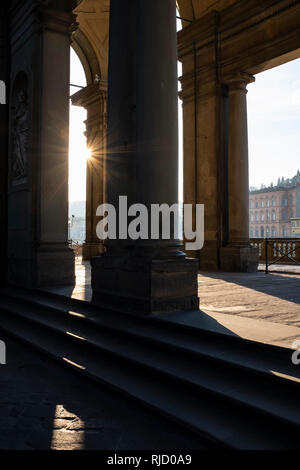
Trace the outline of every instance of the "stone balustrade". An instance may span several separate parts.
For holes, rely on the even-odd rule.
[[[268,238],[268,263],[285,264],[290,264],[295,265],[296,263],[300,263],[300,238]],[[266,239],[262,238],[251,238],[250,241],[252,246],[259,249],[259,259],[260,263],[266,262]]]

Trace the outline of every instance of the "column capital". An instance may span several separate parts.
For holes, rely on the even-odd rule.
[[[255,81],[255,77],[251,74],[244,72],[238,72],[236,75],[225,80],[225,84],[229,87],[230,92],[235,92],[244,93],[246,94],[248,92],[247,87],[250,83],[254,83]]]
[[[107,98],[107,82],[102,80],[96,81],[95,82],[83,88],[71,96],[72,104],[75,106],[83,107],[87,109],[92,106],[96,103],[98,104],[102,98]]]
[[[64,34],[71,36],[71,33],[75,31],[79,25],[76,22],[76,15],[71,12],[73,11],[67,11],[42,4],[38,5],[37,12],[40,25],[42,30],[55,31],[53,32]]]

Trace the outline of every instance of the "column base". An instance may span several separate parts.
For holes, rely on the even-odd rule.
[[[259,256],[258,249],[253,247],[250,245],[244,245],[238,246],[233,245],[229,245],[220,249],[220,267],[222,271],[229,272],[256,272],[258,267],[259,261]]]
[[[197,280],[198,272],[198,261],[194,259],[189,259],[184,256],[172,259],[153,259],[141,256],[123,255],[116,256],[109,254],[105,254],[100,257],[94,257],[91,262],[92,268],[92,282],[93,296],[92,301],[102,307],[130,313],[143,314],[145,315],[179,311],[191,311],[199,309],[198,286]]]
[[[73,250],[64,245],[60,246],[61,245],[44,245],[37,250],[36,257],[36,272],[35,283],[37,287],[52,286],[68,286],[76,284],[75,267],[75,258]]]
[[[199,269],[202,271],[214,272],[220,270],[219,249],[217,241],[207,241],[204,246],[202,250],[198,253],[199,265]]]
[[[85,242],[82,246],[82,257],[83,261],[90,261],[93,257],[98,256],[103,253],[103,244],[95,242]]]
[[[199,270],[202,271],[214,272],[220,270],[219,254],[219,250],[217,242],[213,241],[207,241],[201,251],[184,251],[189,258],[193,258],[197,259],[199,266]]]

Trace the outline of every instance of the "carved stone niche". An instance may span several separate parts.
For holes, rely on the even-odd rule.
[[[29,117],[28,94],[28,80],[27,75],[23,72],[19,72],[16,78],[12,89],[11,106],[10,131],[10,159],[9,166],[10,180],[13,187],[27,183],[28,171],[29,139]]]

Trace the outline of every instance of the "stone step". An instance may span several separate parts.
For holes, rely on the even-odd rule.
[[[204,389],[212,393],[220,394],[227,399],[236,401],[294,424],[300,425],[300,410],[297,410],[299,390],[299,386],[295,387],[290,381],[268,374],[237,366],[228,362],[214,360],[189,351],[143,337],[100,326],[69,312],[43,308],[41,316],[41,307],[27,304],[17,305],[15,299],[0,299],[0,307],[17,315],[23,316],[27,319],[62,333],[66,332],[78,338],[83,338],[87,344],[130,360],[182,380],[190,384]],[[289,393],[289,400],[285,402],[284,398]],[[276,386],[276,396],[272,393]]]
[[[170,370],[170,365],[179,360],[175,356],[171,361],[155,352],[155,348],[144,350],[144,356],[137,361],[134,355],[143,354],[143,349],[134,347],[131,351],[134,356],[129,355],[130,349],[129,344],[122,341],[121,352],[112,349],[112,343],[98,344],[94,342],[97,337],[81,339],[69,326],[74,327],[74,321],[65,319],[58,322],[42,311],[37,317],[26,308],[23,314],[14,313],[12,304],[9,312],[1,311],[1,325],[8,331],[55,358],[78,370],[126,393],[193,429],[220,443],[238,448],[282,448],[293,442],[293,436],[298,434],[284,423],[256,413],[232,399],[228,401],[222,397],[223,390],[212,391],[198,384],[195,378],[195,372],[188,368],[188,363],[183,360],[178,364],[179,376],[172,375],[176,370]],[[148,353],[165,360],[160,366],[147,356]],[[232,377],[220,369],[221,375],[226,376],[230,385]],[[185,366],[187,369],[186,373],[191,375],[189,380],[186,375],[181,377]],[[201,364],[199,375],[205,372],[205,364]],[[262,434],[252,432],[258,424]],[[230,426],[230,432],[226,427],[226,418]],[[114,344],[120,347],[119,338]],[[245,422],[247,422],[247,431],[245,436]],[[124,345],[126,350],[126,357],[123,353]],[[283,428],[285,437],[282,442]],[[215,374],[213,380],[217,379]]]
[[[176,347],[204,357],[213,360],[221,361],[227,363],[272,376],[277,375],[296,382],[300,382],[300,368],[293,365],[291,359],[292,350],[242,339],[236,336],[229,336],[207,330],[166,321],[161,317],[146,317],[102,310],[90,303],[76,300],[46,292],[7,288],[7,289],[0,291],[1,297],[10,297],[34,305],[38,305],[42,308],[46,307],[54,312],[65,312],[79,315],[83,322],[91,323],[96,327],[112,329],[142,338]]]

